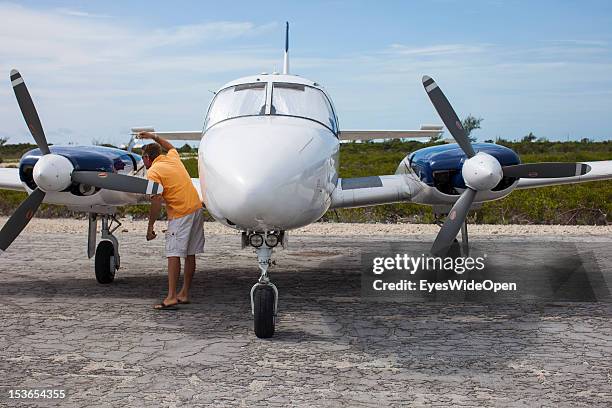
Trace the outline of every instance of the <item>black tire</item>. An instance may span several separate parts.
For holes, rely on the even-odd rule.
[[[112,265],[111,263],[111,259],[114,255],[114,248],[112,242],[108,241],[101,241],[97,247],[95,257],[95,273],[97,281],[102,284],[108,284],[114,282],[115,272],[114,260]]]
[[[270,338],[274,335],[275,327],[274,307],[275,301],[275,293],[272,287],[267,285],[258,285],[254,291],[253,295],[254,301],[254,329],[255,333],[258,338]]]
[[[450,247],[446,256],[455,259],[462,257],[462,251],[461,244],[457,241],[459,240],[455,239]]]

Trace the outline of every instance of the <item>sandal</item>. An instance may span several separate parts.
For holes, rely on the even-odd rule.
[[[162,302],[153,306],[154,309],[157,310],[175,310],[179,309],[177,307],[178,303],[172,304],[167,304],[162,301]]]

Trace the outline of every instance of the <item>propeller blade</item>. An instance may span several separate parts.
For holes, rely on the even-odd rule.
[[[37,112],[31,97],[23,79],[19,71],[12,69],[10,75],[11,83],[23,116],[30,131],[38,147],[41,151],[43,155],[51,153]]]
[[[468,188],[461,195],[450,211],[433,244],[430,252],[435,256],[443,256],[447,253],[463,224],[467,216],[471,206],[477,193],[476,191]]]
[[[581,163],[544,162],[539,163],[531,163],[506,166],[502,168],[505,177],[526,178],[555,178],[581,176],[589,172],[591,168],[589,165]]]
[[[0,254],[6,250],[27,225],[39,207],[45,197],[45,193],[41,190],[37,188],[22,202],[0,231]]]
[[[455,111],[446,97],[433,79],[428,76],[423,76],[422,81],[424,87],[431,101],[445,125],[455,140],[469,158],[474,156],[475,152]]]
[[[124,192],[146,194],[150,195],[161,194],[164,189],[160,184],[143,178],[113,173],[93,171],[73,171],[71,179],[75,182],[105,189]]]

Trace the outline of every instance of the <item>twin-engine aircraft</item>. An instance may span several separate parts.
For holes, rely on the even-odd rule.
[[[434,206],[435,214],[447,216],[431,248],[432,254],[439,256],[454,254],[459,246],[456,238],[461,228],[464,253],[467,249],[467,211],[483,202],[500,199],[517,189],[612,179],[612,161],[573,163],[541,163],[521,164],[518,155],[508,148],[495,144],[470,142],[454,110],[434,80],[425,75],[422,80],[426,92],[445,125],[457,143],[424,148],[409,154],[400,162],[395,174],[355,178],[340,178],[338,173],[340,140],[424,137],[440,134],[441,127],[432,126],[413,131],[344,131],[339,128],[336,111],[329,95],[319,83],[289,73],[288,43],[286,42],[283,73],[264,74],[240,78],[221,87],[210,104],[202,132],[156,132],[160,136],[176,140],[200,140],[198,164],[199,178],[193,180],[209,213],[219,222],[242,232],[242,248],[253,247],[257,255],[260,277],[250,292],[255,335],[261,338],[273,337],[278,309],[278,290],[267,275],[274,247],[286,247],[288,231],[316,222],[330,209],[408,202]],[[29,195],[0,231],[0,251],[4,252],[24,228],[42,202],[58,204],[89,213],[88,257],[95,256],[95,273],[99,283],[111,283],[120,264],[118,242],[113,233],[117,207],[147,201],[147,195],[160,193],[163,187],[148,181],[141,157],[128,151],[93,146],[81,147],[49,147],[32,101],[20,73],[11,71],[11,81],[22,113],[38,147],[22,156],[18,169],[0,169],[0,188],[26,191]],[[101,240],[96,249],[97,219],[102,221]],[[133,128],[134,132],[153,129]]]

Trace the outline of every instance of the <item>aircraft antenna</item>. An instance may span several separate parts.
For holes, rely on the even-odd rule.
[[[289,74],[289,58],[288,54],[289,44],[289,24],[290,23],[286,22],[286,27],[285,46],[284,61],[283,74]]]

